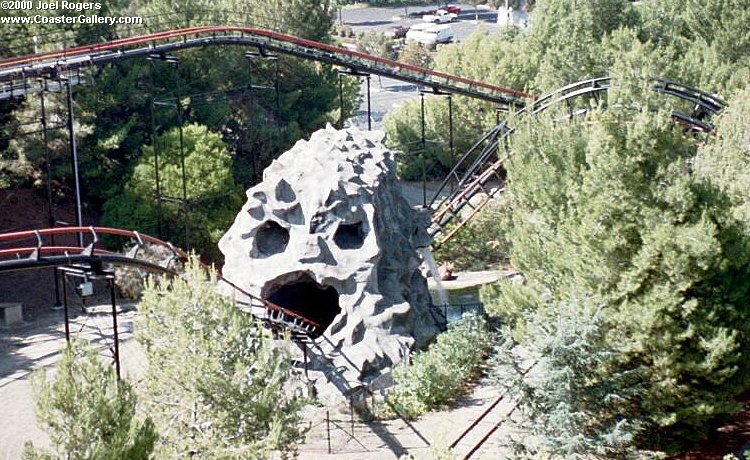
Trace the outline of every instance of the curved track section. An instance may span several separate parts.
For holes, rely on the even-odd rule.
[[[437,249],[457,233],[496,195],[505,191],[503,172],[503,164],[511,154],[498,157],[502,145],[515,130],[503,121],[484,136],[462,156],[442,183],[429,205],[435,211],[428,232],[433,239],[433,248]],[[713,126],[706,121],[708,117],[720,113],[727,103],[716,96],[686,85],[665,79],[655,78],[652,87],[654,91],[677,98],[690,104],[692,108],[690,113],[671,111],[672,118],[693,133],[713,133]],[[560,104],[567,104],[569,118],[587,113],[585,109],[574,111],[572,104],[573,100],[580,97],[592,97],[597,99],[611,87],[611,77],[603,77],[574,83],[541,97],[516,113],[535,115]],[[451,185],[453,191],[440,200],[440,195]]]
[[[224,26],[200,26],[131,37],[58,51],[0,60],[0,100],[36,92],[61,89],[64,84],[60,81],[37,80],[38,77],[64,75],[73,84],[82,82],[80,69],[129,58],[211,45],[235,45],[256,47],[263,53],[270,51],[340,66],[359,72],[374,74],[429,87],[439,91],[449,92],[508,106],[522,107],[530,95],[519,91],[370,55],[340,47],[304,39],[290,35],[254,27]]]
[[[0,234],[0,244],[11,247],[0,249],[0,273],[14,271],[78,265],[84,265],[101,269],[106,264],[138,267],[150,271],[175,275],[175,271],[170,266],[174,260],[188,260],[188,254],[168,242],[134,231],[105,227],[60,227]],[[286,329],[311,336],[322,332],[318,324],[293,312],[247,292],[223,277],[219,277],[220,281],[228,285],[246,299],[236,302],[271,326],[277,329]],[[129,238],[135,242],[134,250],[121,254],[94,247],[102,234]],[[138,249],[148,244],[167,248],[173,256],[162,265],[137,258]],[[91,241],[86,247],[64,246],[50,246],[44,244],[44,238],[54,235],[90,236]],[[30,240],[37,243],[33,246],[27,246]]]

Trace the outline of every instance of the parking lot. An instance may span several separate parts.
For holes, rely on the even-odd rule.
[[[381,30],[385,32],[399,25],[408,27],[421,22],[421,16],[406,18],[407,13],[411,14],[435,10],[445,5],[433,4],[435,5],[399,7],[371,7],[346,9],[342,10],[342,17],[337,19],[350,27],[356,32],[362,32],[370,30]],[[455,41],[462,41],[469,37],[474,30],[480,25],[489,33],[496,33],[499,29],[497,22],[497,11],[484,9],[475,10],[475,6],[457,3],[451,3],[460,7],[461,11],[458,15],[458,21],[451,24],[455,35]]]
[[[370,31],[381,31],[385,33],[398,26],[409,27],[423,22],[421,16],[437,9],[446,4],[435,4],[433,5],[398,7],[368,7],[344,9],[336,19],[338,23],[351,27],[355,33]],[[371,76],[371,108],[373,129],[382,129],[382,121],[387,114],[401,106],[407,101],[418,98],[418,86],[390,79]],[[450,3],[461,8],[457,21],[450,24],[454,32],[454,42],[460,42],[467,39],[474,31],[481,27],[488,34],[497,33],[501,27],[497,23],[497,11],[484,9],[480,6],[478,10],[472,5],[456,3]],[[362,102],[354,118],[349,122],[363,129],[367,129],[367,107],[365,82],[362,78],[361,94]]]

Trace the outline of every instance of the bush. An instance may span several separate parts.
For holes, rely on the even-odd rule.
[[[368,31],[363,33],[357,37],[357,51],[384,58],[391,59],[395,59],[395,53],[393,49],[393,40],[381,31],[378,30],[374,31]]]
[[[644,458],[652,454],[635,449],[635,437],[640,433],[646,414],[634,414],[630,409],[643,395],[645,390],[642,381],[645,369],[623,367],[618,362],[617,350],[605,341],[607,332],[601,309],[596,307],[586,298],[550,305],[548,309],[531,312],[527,317],[527,333],[534,338],[524,347],[514,347],[509,339],[498,346],[492,359],[494,376],[499,387],[505,387],[518,402],[516,415],[508,420],[509,427],[517,435],[510,440],[518,457],[572,459],[607,458]]]
[[[398,175],[401,180],[422,180],[423,174],[429,179],[441,179],[451,170],[454,161],[447,143],[441,142],[441,133],[448,130],[448,111],[445,99],[437,97],[428,97],[425,101],[425,114],[441,114],[426,119],[425,130],[425,152],[422,152],[421,137],[421,109],[419,100],[407,102],[405,109],[387,116],[384,121],[385,129],[388,133],[387,140],[388,147],[399,152],[398,161]]]
[[[467,383],[477,374],[485,352],[489,349],[491,338],[484,319],[467,313],[462,319],[450,325],[448,331],[440,334],[435,342],[426,351],[415,354],[409,365],[397,365],[393,373],[396,384],[387,395],[387,404],[401,416],[407,418],[415,418],[433,409],[441,406],[461,393]]]
[[[40,451],[27,442],[23,459],[107,460],[111,459],[144,460],[151,458],[157,435],[150,417],[142,421],[136,418],[136,396],[131,386],[124,380],[118,381],[113,368],[104,364],[96,351],[78,342],[72,342],[64,351],[54,382],[47,383],[45,369],[40,369],[35,373],[32,382],[37,398],[36,405],[37,418],[47,429],[57,454]]]
[[[433,64],[433,55],[425,46],[415,41],[410,41],[402,48],[398,58],[399,62],[401,62],[426,68],[432,68]]]
[[[233,303],[216,292],[216,276],[212,271],[208,280],[193,257],[183,277],[157,285],[149,281],[140,306],[143,314],[137,338],[144,345],[149,361],[145,384],[144,402],[164,434],[158,452],[160,458],[225,458],[260,459],[269,458],[272,451],[280,451],[285,456],[293,453],[304,431],[300,425],[299,411],[306,401],[301,395],[301,390],[292,377],[289,341],[275,341],[271,331],[252,315],[240,311]]]
[[[495,265],[505,262],[510,249],[509,241],[506,236],[511,223],[511,214],[510,201],[506,195],[502,194],[490,202],[462,229],[450,240],[441,246],[436,253],[436,258],[442,263],[448,262],[453,264],[455,270],[485,270]],[[445,234],[449,233],[450,227],[445,230]]]

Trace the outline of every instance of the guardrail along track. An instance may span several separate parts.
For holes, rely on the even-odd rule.
[[[63,227],[13,232],[0,234],[0,244],[11,247],[0,249],[0,273],[6,272],[83,264],[99,266],[106,264],[133,266],[156,272],[176,274],[169,264],[176,259],[186,261],[189,257],[187,253],[165,241],[134,231],[105,227],[95,227]],[[258,317],[272,327],[290,330],[308,335],[314,335],[320,332],[320,325],[294,312],[247,292],[222,276],[218,279],[247,298],[237,303],[256,309],[263,309]],[[101,249],[95,247],[100,235],[111,235],[129,238],[137,243],[132,251],[122,254]],[[163,265],[137,258],[138,249],[147,243],[165,248],[173,255]],[[92,240],[86,247],[56,246],[45,245],[44,238],[55,235],[90,236]],[[27,240],[35,240],[36,246],[28,246]]]
[[[0,60],[0,99],[8,98],[51,89],[45,81],[38,81],[38,77],[57,75],[67,72],[70,76],[79,75],[78,71],[83,68],[150,54],[213,45],[236,45],[257,47],[263,52],[270,51],[340,66],[356,71],[374,74],[508,106],[523,107],[529,94],[508,88],[374,56],[340,47],[260,28],[235,26],[199,26],[141,35],[56,51]]]

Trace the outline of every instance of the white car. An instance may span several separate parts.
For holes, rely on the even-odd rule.
[[[434,15],[430,14],[422,16],[422,19],[424,22],[441,24],[453,22],[457,20],[458,16],[454,13],[450,13],[443,9],[439,9]]]
[[[430,23],[424,23],[412,26],[406,34],[406,42],[415,41],[428,46],[433,46],[439,43],[448,43],[452,41],[454,37],[454,33],[450,25],[445,24],[437,25]]]

